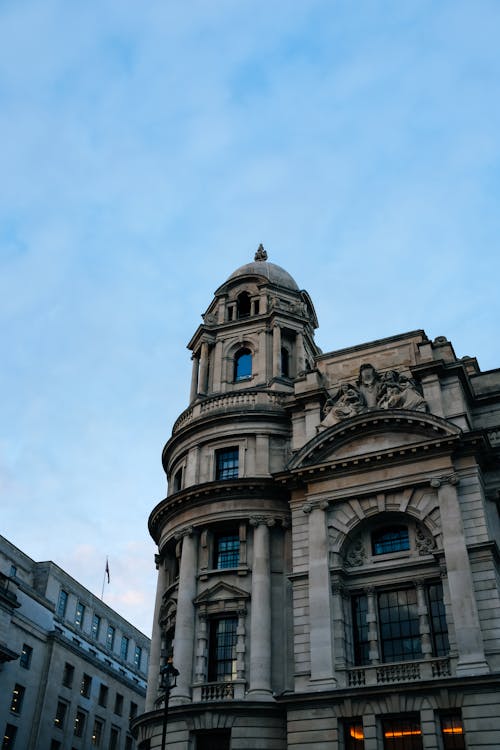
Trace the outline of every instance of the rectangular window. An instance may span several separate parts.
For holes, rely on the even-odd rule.
[[[57,705],[56,712],[54,719],[54,724],[58,729],[63,729],[67,712],[68,704],[63,701],[58,701]]]
[[[117,693],[115,699],[114,713],[117,715],[121,716],[123,712],[123,695]]]
[[[67,662],[66,661],[63,672],[62,684],[66,687],[71,688],[73,684],[74,674],[74,666]]]
[[[80,692],[82,696],[87,698],[90,697],[92,681],[92,677],[84,672],[81,683]]]
[[[218,450],[215,453],[216,470],[215,475],[216,480],[227,480],[239,477],[238,476],[239,460],[239,447],[231,447]]]
[[[29,645],[23,644],[22,652],[20,659],[20,666],[25,669],[30,669],[33,650]]]
[[[101,746],[101,741],[102,739],[104,722],[101,720],[95,717],[93,728],[91,742],[92,746],[99,747]]]
[[[139,645],[135,647],[134,656],[134,665],[139,671],[141,667],[142,655],[142,649]]]
[[[59,595],[58,603],[57,608],[57,615],[61,618],[65,617],[68,599],[68,593],[61,588]]]
[[[240,548],[239,534],[221,534],[215,536],[215,568],[220,569],[237,567],[239,564],[239,546]]]
[[[91,633],[93,639],[97,640],[100,632],[101,618],[100,616],[94,613],[93,616],[92,620]]]
[[[208,730],[196,733],[196,750],[230,750],[230,730]]]
[[[132,750],[133,746],[133,740],[131,736],[129,735],[127,735],[125,739],[125,750]]]
[[[2,750],[13,750],[17,732],[17,727],[11,724],[7,723],[6,726],[3,739]]]
[[[407,718],[399,717],[387,718],[382,719],[383,743],[384,750],[422,750],[422,735],[419,722],[417,718],[409,717]]]
[[[12,694],[11,699],[10,711],[15,714],[19,714],[21,713],[25,692],[25,687],[21,685],[16,683],[13,690]]]
[[[107,686],[101,683],[99,690],[99,693],[98,702],[101,707],[107,707],[108,697],[109,690]]]
[[[50,750],[61,750],[61,743],[59,740],[53,739],[51,741]]]
[[[121,640],[120,649],[120,654],[123,659],[126,660],[128,656],[129,642],[129,638],[125,636],[122,636]]]
[[[440,717],[443,750],[465,750],[465,740],[462,720],[459,712],[455,712],[444,714]]]
[[[78,737],[82,737],[84,735],[86,718],[86,714],[81,710],[77,710],[75,717],[74,728],[74,735]]]
[[[209,654],[208,677],[209,681],[230,681],[236,679],[236,651],[237,629],[237,617],[226,617],[228,618],[215,619],[211,621],[209,635]]]
[[[82,602],[78,602],[76,610],[75,619],[75,626],[81,629],[83,628],[83,622],[85,610],[85,606]]]
[[[442,656],[449,653],[449,648],[448,631],[444,604],[443,599],[443,592],[441,583],[434,583],[427,586],[427,600],[433,650],[433,656]]]
[[[108,648],[108,649],[113,650],[114,646],[115,634],[115,629],[112,625],[108,625],[106,640],[106,644]]]
[[[354,596],[351,601],[352,609],[353,634],[354,646],[354,662],[356,666],[365,665],[369,663],[369,644],[368,633],[367,610],[367,596],[363,594]]]
[[[416,588],[412,587],[394,591],[381,593],[378,597],[379,623],[381,642],[382,658],[383,662],[391,662],[418,659],[422,656]]]
[[[344,722],[344,750],[364,750],[364,734],[362,718],[352,720]]]
[[[177,471],[174,476],[173,485],[173,490],[174,492],[178,492],[182,489],[183,477],[183,469],[181,466]]]
[[[118,728],[116,727],[111,727],[110,736],[109,746],[109,750],[118,750],[119,744],[119,739],[120,733]]]
[[[138,706],[135,702],[131,701],[130,703],[129,720],[130,721],[136,717],[137,715]]]
[[[17,566],[13,564],[11,564],[10,571],[10,577],[14,578],[17,577]]]

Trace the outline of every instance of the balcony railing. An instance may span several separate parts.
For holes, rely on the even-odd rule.
[[[259,407],[276,408],[282,406],[286,399],[288,394],[267,390],[258,391],[254,390],[244,390],[236,392],[232,392],[225,394],[219,394],[205,399],[186,409],[178,418],[174,424],[173,429],[174,434],[180,429],[198,418],[203,417],[212,412],[221,412],[241,409],[246,410],[258,409]]]
[[[347,687],[357,687],[419,681],[451,676],[450,658],[434,658],[417,661],[409,661],[379,665],[371,665],[347,669]]]

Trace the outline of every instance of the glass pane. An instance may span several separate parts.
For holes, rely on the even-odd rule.
[[[414,587],[390,592],[381,593],[378,598],[380,631],[382,644],[382,655],[383,661],[400,661],[418,659],[422,655],[419,628],[419,622],[416,591]]]
[[[395,526],[382,529],[373,533],[372,538],[372,546],[374,555],[384,554],[393,552],[410,550],[409,540],[409,536],[407,527],[401,526]]]

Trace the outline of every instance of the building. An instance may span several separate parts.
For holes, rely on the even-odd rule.
[[[2,750],[82,750],[93,747],[109,750],[133,750],[135,742],[129,730],[130,720],[144,710],[150,640],[137,629],[52,562],[35,562],[0,535],[0,729],[3,739]]]
[[[169,696],[168,750],[282,750],[289,748],[316,750],[490,750],[500,747],[500,594],[499,590],[500,370],[481,373],[475,358],[458,358],[445,336],[430,341],[421,329],[323,355],[313,341],[317,320],[311,299],[284,269],[269,262],[261,245],[253,261],[236,270],[218,289],[191,341],[193,368],[190,405],[178,418],[162,455],[169,493],[150,513],[149,530],[158,547],[158,582],[145,713],[131,725],[141,748],[160,748],[163,714],[160,671],[171,651],[179,676]]]

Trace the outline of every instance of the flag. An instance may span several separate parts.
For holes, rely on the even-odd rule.
[[[109,569],[108,558],[106,558],[105,574],[107,577],[107,581],[109,585],[110,582],[110,573]]]

